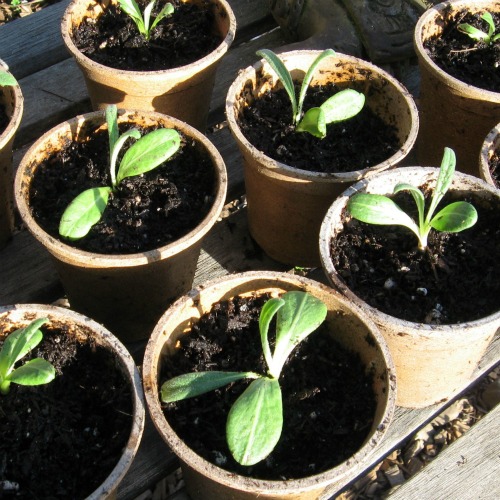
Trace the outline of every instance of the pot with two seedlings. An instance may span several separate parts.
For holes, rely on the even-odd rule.
[[[379,174],[356,184],[347,190],[330,207],[321,227],[320,246],[323,268],[333,286],[366,311],[374,320],[388,344],[395,363],[398,380],[398,406],[421,407],[449,399],[466,387],[485,350],[500,326],[499,279],[499,192],[481,180],[455,171],[455,154],[447,147],[440,168],[406,167]]]

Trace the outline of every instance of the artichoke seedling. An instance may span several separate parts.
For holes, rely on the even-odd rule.
[[[445,148],[436,185],[432,192],[430,204],[425,214],[425,198],[421,190],[411,184],[403,183],[397,184],[394,189],[394,194],[404,190],[409,191],[414,199],[418,212],[418,224],[389,197],[382,195],[366,193],[359,193],[352,196],[347,205],[347,210],[354,218],[366,223],[380,225],[401,225],[407,227],[417,236],[420,250],[426,249],[429,231],[433,228],[443,232],[460,232],[473,226],[477,220],[477,211],[469,202],[459,201],[450,204],[441,209],[435,216],[434,213],[439,203],[451,185],[453,175],[455,171],[456,159],[454,151],[449,148]]]
[[[282,396],[279,378],[286,360],[296,346],[321,325],[327,315],[327,307],[322,301],[305,292],[293,291],[286,293],[279,298],[271,298],[263,305],[259,318],[259,327],[264,358],[269,369],[266,375],[250,372],[233,372],[215,371],[187,373],[173,378],[164,382],[161,388],[161,400],[166,403],[173,402],[197,396],[242,379],[253,379],[250,384],[234,403],[229,412],[226,427],[226,437],[229,449],[235,460],[242,465],[253,465],[264,459],[273,451],[281,436],[283,424]],[[276,337],[273,353],[269,344],[268,335],[270,324],[276,314]]]
[[[154,29],[161,20],[169,16],[174,12],[174,6],[170,3],[166,3],[165,5],[157,15],[151,24],[151,16],[156,0],[152,0],[144,9],[144,14],[142,14],[138,5],[135,0],[118,0],[121,8],[124,12],[130,16],[135,23],[139,31],[144,36],[145,40],[149,40],[153,29]]]
[[[275,72],[283,85],[291,102],[293,115],[292,120],[297,132],[307,132],[321,139],[325,137],[327,124],[340,122],[351,118],[358,114],[364,106],[365,96],[353,89],[345,89],[335,94],[328,99],[319,107],[314,107],[306,111],[303,116],[302,109],[306,93],[316,69],[321,61],[327,57],[335,56],[335,52],[331,49],[327,49],[320,53],[310,66],[301,84],[298,99],[296,98],[294,83],[290,73],[278,56],[268,49],[261,49],[256,54],[264,58]]]

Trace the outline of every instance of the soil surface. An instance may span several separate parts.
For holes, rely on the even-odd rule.
[[[283,396],[284,427],[281,438],[273,452],[263,461],[251,467],[244,467],[235,462],[228,449],[225,437],[225,426],[230,407],[247,386],[248,381],[241,381],[199,397],[164,405],[166,417],[179,436],[195,451],[206,459],[225,469],[256,478],[279,480],[304,477],[322,472],[342,462],[358,450],[366,437],[373,421],[376,404],[372,386],[372,376],[366,373],[357,354],[347,351],[331,339],[323,326],[295,348],[285,365],[280,380]],[[165,363],[162,370],[161,381],[186,372],[220,369],[231,371],[255,371],[266,374],[258,327],[260,310],[267,297],[262,297],[241,299],[240,297],[218,304],[195,325],[190,334],[181,338],[181,347],[171,360]]]
[[[42,327],[44,338],[41,344],[22,361],[35,357],[45,358],[56,367],[56,378],[49,384],[33,387],[28,387],[12,384],[9,394],[0,398],[0,499],[22,499],[47,498],[74,499],[85,498],[103,482],[116,465],[129,438],[132,424],[132,398],[130,386],[118,368],[113,354],[93,342],[79,343],[63,330]]]
[[[431,324],[450,324],[479,319],[500,310],[500,212],[497,207],[493,209],[484,208],[476,198],[468,199],[478,210],[478,222],[471,228],[458,233],[441,233],[432,229],[429,235],[427,251],[419,251],[416,236],[408,229],[402,226],[381,226],[371,225],[351,219],[344,223],[343,231],[331,243],[331,253],[336,270],[350,289],[370,305],[392,316],[410,321]],[[408,193],[399,193],[393,199],[417,221],[413,200]],[[451,201],[451,196],[447,195],[436,211]]]
[[[183,137],[179,151],[159,167],[142,175],[123,179],[111,195],[101,220],[93,226],[88,235],[77,241],[63,240],[69,245],[92,252],[111,254],[128,254],[156,249],[185,235],[202,221],[213,204],[215,185],[215,173],[210,159],[190,138]],[[68,204],[79,194],[87,188],[110,185],[108,161],[108,140],[107,129],[92,135],[92,140],[68,144],[62,151],[54,153],[37,168],[30,187],[30,207],[37,222],[46,232],[59,239],[58,228],[61,217]],[[120,134],[127,128],[121,126]]]
[[[458,31],[457,26],[462,23],[467,23],[488,34],[488,24],[480,18],[483,12],[472,14],[465,11],[461,11],[447,17],[447,22],[441,36],[431,38],[423,43],[432,60],[443,70],[454,77],[468,84],[487,90],[500,93],[500,43],[496,42],[490,45],[471,39],[468,35]],[[491,12],[497,31],[500,24],[500,14]]]
[[[150,39],[146,40],[140,33],[134,21],[116,5],[111,4],[97,20],[86,18],[72,33],[74,43],[81,52],[94,61],[106,66],[125,70],[142,71],[153,71],[169,69],[186,65],[202,58],[217,48],[224,38],[214,33],[215,17],[210,7],[211,2],[205,0],[199,6],[179,0],[168,0],[174,7],[174,14],[161,20],[151,33]],[[152,16],[153,20],[166,3],[162,0],[155,5]],[[142,12],[149,1],[138,0],[138,4]]]
[[[292,109],[288,95],[283,88],[266,94],[243,110],[238,122],[242,132],[249,142],[268,156],[287,165],[304,170],[331,173],[356,171],[377,165],[391,157],[399,149],[400,144],[394,127],[386,124],[365,105],[360,113],[347,121],[327,125],[327,136],[322,140],[306,132],[297,132],[291,122]],[[319,106],[337,92],[342,90],[331,84],[309,88],[304,103],[304,110]]]
[[[5,131],[8,125],[10,120],[6,113],[5,108],[4,106],[0,104],[0,135]]]

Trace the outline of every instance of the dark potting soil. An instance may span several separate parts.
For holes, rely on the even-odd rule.
[[[500,188],[500,150],[496,150],[493,155],[489,161],[489,169],[494,182],[497,188]]]
[[[94,61],[109,67],[135,71],[153,71],[169,69],[186,65],[204,57],[217,48],[222,41],[222,37],[214,32],[215,17],[210,6],[212,2],[204,1],[197,5],[179,0],[168,0],[174,7],[174,13],[161,21],[152,31],[150,39],[146,40],[140,33],[134,21],[115,4],[110,4],[96,20],[85,18],[81,24],[73,30],[72,36],[74,43],[81,52]],[[166,3],[162,1],[155,4],[152,17],[153,20]],[[137,0],[142,13],[150,0]]]
[[[475,198],[467,200],[475,206],[478,212],[478,222],[471,228],[458,233],[444,233],[433,230],[429,234],[427,251],[418,250],[416,236],[408,229],[402,226],[377,226],[364,223],[348,218],[341,233],[331,242],[331,254],[335,268],[349,288],[359,297],[375,308],[397,318],[428,324],[452,324],[479,319],[500,310],[500,212],[497,207],[486,209]],[[413,202],[408,193],[400,193],[394,197],[396,202],[417,220]],[[453,199],[447,194],[436,211]]]
[[[358,115],[346,121],[327,126],[327,136],[322,140],[306,132],[296,132],[292,122],[292,106],[284,88],[265,94],[245,108],[238,119],[238,123],[243,134],[251,144],[275,160],[296,168],[309,171],[334,173],[355,171],[374,166],[390,158],[401,146],[394,127],[384,123],[366,104]],[[331,84],[309,88],[304,103],[304,110],[319,106],[337,92],[342,90]]]
[[[56,377],[50,384],[29,387],[12,384],[9,394],[0,398],[0,499],[46,499],[50,498],[71,499],[84,499],[103,482],[117,464],[130,435],[132,424],[132,400],[131,389],[122,374],[112,353],[91,341],[86,343],[76,342],[74,335],[67,335],[64,329],[54,329],[42,327],[44,338],[41,344],[22,361],[36,357],[45,358],[56,367]],[[8,487],[17,484],[18,488],[12,489]]]
[[[182,137],[180,149],[176,154],[159,167],[142,175],[123,179],[111,195],[102,218],[83,239],[72,241],[64,240],[66,244],[92,252],[110,254],[128,254],[156,249],[185,235],[203,220],[213,203],[215,186],[215,174],[210,158],[196,146],[190,138]],[[61,217],[68,204],[79,194],[87,188],[110,185],[108,161],[108,140],[107,129],[88,136],[93,138],[84,142],[70,143],[62,150],[53,154],[36,169],[30,189],[30,206],[37,223],[49,234],[59,239],[58,228]],[[126,129],[120,126],[121,134]]]
[[[295,348],[285,365],[280,380],[283,396],[284,427],[281,438],[273,452],[264,460],[253,466],[241,466],[231,456],[225,439],[225,426],[230,407],[247,386],[248,382],[242,381],[195,398],[163,405],[166,417],[179,436],[199,455],[227,470],[256,478],[276,480],[306,477],[326,470],[342,462],[358,450],[367,436],[373,421],[376,405],[375,396],[372,388],[373,376],[367,373],[357,354],[346,350],[330,338],[325,327],[321,327]],[[181,346],[173,357],[162,366],[161,381],[183,373],[206,370],[251,371],[266,374],[266,368],[262,353],[258,322],[261,307],[268,297],[261,296],[254,298],[237,298],[217,304],[194,325],[190,334],[180,340]]]
[[[10,121],[9,117],[8,117],[4,106],[0,104],[0,135],[5,131]]]
[[[454,77],[466,83],[476,87],[495,92],[500,92],[500,43],[494,43],[490,45],[472,40],[469,36],[457,30],[458,24],[467,23],[488,34],[488,23],[481,19],[482,12],[472,14],[464,10],[446,16],[446,25],[440,37],[433,37],[424,42],[424,47],[433,61],[444,71]],[[500,26],[500,14],[491,12],[496,27]]]

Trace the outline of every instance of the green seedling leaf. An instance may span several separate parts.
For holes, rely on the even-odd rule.
[[[121,9],[132,18],[138,27],[141,34],[145,34],[145,30],[143,18],[142,14],[138,5],[135,0],[118,0],[120,5]]]
[[[153,9],[156,2],[156,0],[153,0],[145,7],[143,15],[144,21],[144,27],[146,38],[150,37],[149,36],[150,26],[150,22],[152,10]]]
[[[414,228],[418,233],[418,228],[412,219],[391,199],[385,196],[373,194],[357,193],[349,201],[346,208],[354,218],[366,223],[378,225],[401,225]]]
[[[230,451],[237,462],[246,466],[254,465],[268,456],[275,447],[280,438],[283,425],[282,396],[279,384],[276,379],[260,378],[253,381],[233,405],[229,413],[226,428],[227,440]]]
[[[283,365],[293,349],[311,333],[317,329],[321,323],[325,320],[327,312],[327,307],[322,301],[311,295],[300,291],[290,291],[281,296],[285,303],[277,312],[276,340],[272,367],[270,366],[270,372],[276,379],[280,375]]]
[[[477,221],[478,216],[475,208],[469,203],[461,201],[457,201],[446,206],[431,220],[430,225],[435,229],[444,232],[460,232],[473,226]]]
[[[295,94],[294,84],[290,73],[278,56],[268,49],[262,49],[256,52],[256,54],[266,60],[266,61],[274,71],[283,85],[289,97],[292,107],[293,121],[295,124],[295,118],[297,114],[298,106]]]
[[[40,358],[36,358],[29,361],[12,372],[10,379],[11,382],[26,386],[33,386],[45,384],[51,382],[55,377],[55,369],[52,364],[45,360]]]
[[[118,183],[125,178],[138,175],[152,170],[171,157],[180,148],[180,135],[175,129],[158,129],[142,137],[127,150],[123,158],[118,171],[117,178]]]
[[[87,235],[91,228],[100,220],[108,202],[109,196],[112,191],[111,187],[106,186],[88,189],[77,196],[65,210],[60,221],[59,230],[60,235],[71,240],[81,238]]]
[[[305,113],[303,118],[297,126],[296,129],[297,132],[307,132],[316,137],[320,139],[324,138],[327,132],[326,125],[325,115],[323,111],[320,107],[312,107]]]
[[[169,403],[189,398],[195,397],[224,386],[228,384],[242,379],[249,378],[253,379],[261,376],[252,372],[233,372],[211,371],[209,372],[196,372],[184,374],[173,378],[163,383],[161,387],[161,400],[166,403]]]
[[[16,79],[9,73],[5,71],[0,70],[0,86],[14,86],[18,85],[18,83]]]
[[[114,149],[119,137],[119,133],[117,119],[117,109],[116,105],[109,105],[106,109],[105,115],[108,128],[109,146],[109,152],[110,158],[112,158]]]
[[[326,124],[341,122],[351,118],[358,114],[364,106],[365,98],[364,94],[358,92],[353,89],[345,89],[332,96],[318,108],[312,108],[307,111],[296,129],[298,132],[305,131],[321,139],[326,136]]]
[[[169,16],[174,13],[174,8],[172,4],[171,3],[167,3],[159,13],[151,26],[150,31],[155,28],[158,23],[163,19]]]
[[[272,356],[268,339],[268,332],[270,324],[277,312],[285,303],[285,301],[279,298],[271,298],[263,305],[259,318],[259,329],[261,337],[261,343],[263,350],[264,357],[268,366],[272,366]]]
[[[324,111],[326,123],[334,123],[347,120],[357,115],[363,107],[365,102],[365,95],[353,89],[345,89],[330,97],[330,98],[321,105],[321,109]]]
[[[301,117],[302,113],[303,104],[307,90],[313,77],[316,70],[321,61],[327,57],[335,56],[335,52],[331,49],[326,49],[318,55],[309,68],[302,82],[296,113],[294,117],[294,123],[298,123]]]
[[[128,138],[133,138],[137,140],[141,138],[140,132],[135,128],[129,130],[123,134],[117,139],[111,152],[110,161],[110,172],[111,182],[113,189],[114,189],[119,181],[116,177],[116,162],[120,151],[126,142]]]
[[[11,372],[16,362],[23,358],[26,354],[37,346],[41,342],[43,335],[39,328],[44,324],[48,322],[48,318],[39,318],[41,319],[35,320],[25,327],[17,330],[8,335],[4,341],[0,353],[0,380],[6,378]]]
[[[410,192],[417,206],[419,218],[419,224],[421,228],[424,224],[423,217],[425,213],[425,200],[424,195],[421,190],[408,183],[401,183],[396,185],[393,192],[395,194],[401,191],[406,190]]]

